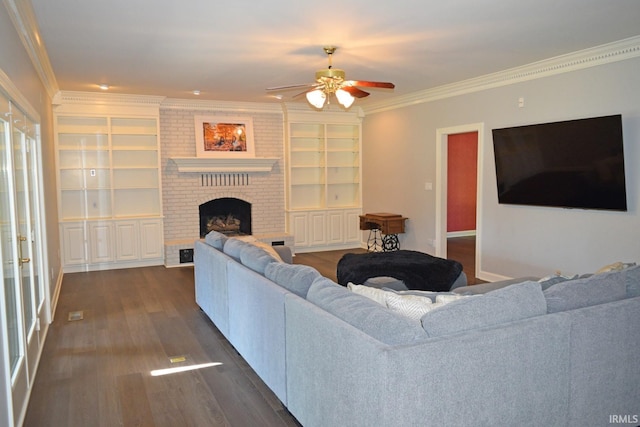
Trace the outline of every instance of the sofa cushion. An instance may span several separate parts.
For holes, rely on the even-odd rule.
[[[251,244],[236,238],[229,238],[225,243],[223,247],[223,252],[227,255],[233,258],[237,261],[240,261],[241,250],[246,247],[250,246]]]
[[[640,296],[640,266],[633,266],[626,270],[625,269],[625,274],[627,285],[627,298],[631,298]]]
[[[424,339],[428,336],[418,323],[406,317],[393,312],[377,303],[361,295],[352,293],[345,287],[339,285],[324,277],[319,277],[312,284],[307,295],[307,300],[351,325],[359,329],[370,336],[386,344],[393,345],[410,343]]]
[[[241,249],[240,254],[240,260],[243,265],[260,274],[264,275],[265,269],[268,264],[276,262],[282,263],[281,259],[275,257],[264,249],[258,246],[250,244]]]
[[[544,296],[542,292],[540,283],[532,281],[526,281],[521,283],[494,290],[482,295],[477,295],[453,301],[445,306],[430,311],[421,318],[422,326],[430,337],[447,335],[477,328],[496,325],[545,314],[547,310]]]
[[[210,231],[205,237],[205,242],[216,249],[222,251],[225,243],[229,238],[225,235],[216,231]]]
[[[620,300],[627,297],[627,270],[596,274],[589,277],[570,280],[555,284],[544,291],[544,295],[546,299],[549,313],[571,310],[605,303]]]
[[[270,280],[301,297],[306,299],[309,288],[315,279],[322,276],[315,268],[304,265],[280,263],[268,263],[265,269],[265,277]]]

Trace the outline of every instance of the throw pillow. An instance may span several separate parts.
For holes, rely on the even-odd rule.
[[[425,291],[417,290],[406,290],[406,291],[383,288],[383,290],[400,295],[412,295],[429,298],[431,302],[435,303],[438,296],[441,295],[462,295],[460,294],[456,294],[452,292]]]
[[[433,305],[430,298],[413,295],[401,295],[389,292],[386,296],[386,306],[393,311],[408,317],[417,321],[419,321],[422,316],[431,310]]]
[[[614,271],[620,271],[632,266],[635,266],[635,263],[628,263],[617,262],[604,266],[597,270],[594,274],[600,274],[609,272]]]
[[[381,305],[386,306],[386,293],[384,290],[363,285],[357,285],[350,282],[347,284],[347,288],[354,293],[362,295],[376,302]]]
[[[431,310],[421,318],[422,326],[430,337],[440,336],[462,332],[482,327],[492,326],[513,321],[545,314],[547,310],[544,296],[542,292],[540,283],[531,280],[492,291],[482,295],[476,295],[451,302],[445,308]]]

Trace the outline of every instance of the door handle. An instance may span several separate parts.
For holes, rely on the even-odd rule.
[[[18,238],[19,242],[18,246],[19,256],[18,260],[19,266],[21,266],[26,263],[28,263],[31,261],[30,258],[23,258],[22,253],[22,242],[28,241],[26,240],[28,239],[24,236],[19,235]]]

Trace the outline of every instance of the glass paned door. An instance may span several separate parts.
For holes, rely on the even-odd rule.
[[[21,357],[24,353],[24,347],[22,344],[22,328],[20,306],[19,272],[17,266],[17,251],[18,243],[15,216],[15,201],[13,189],[13,175],[9,108],[8,103],[3,103],[4,99],[0,99],[0,148],[0,232],[1,236],[0,255],[2,262],[2,268],[4,291],[5,318],[9,350],[9,361],[11,377],[14,376]]]
[[[27,148],[26,131],[28,130],[27,121],[23,114],[13,110],[12,118],[13,122],[13,154],[14,158],[16,206],[18,227],[18,264],[20,268],[22,281],[22,302],[26,331],[30,338],[35,328],[35,321],[34,290],[32,261],[33,257],[31,241],[32,241],[30,195],[31,187],[28,174],[29,170],[27,159]]]

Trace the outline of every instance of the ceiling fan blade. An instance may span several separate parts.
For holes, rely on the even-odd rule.
[[[341,89],[351,94],[353,97],[358,98],[363,98],[370,95],[369,94],[369,93],[362,90],[353,86],[342,86]]]
[[[268,91],[287,90],[300,88],[314,86],[312,85],[316,85],[316,83],[306,83],[308,84],[303,84],[289,85],[274,87],[266,88],[267,92]]]
[[[352,86],[371,87],[392,89],[396,87],[393,83],[385,82],[363,81],[361,80],[348,80],[350,81],[345,81],[345,84]]]

